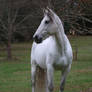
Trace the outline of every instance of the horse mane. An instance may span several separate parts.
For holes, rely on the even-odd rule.
[[[64,34],[64,30],[62,22],[58,15],[51,9],[47,7],[44,11],[44,14],[48,14],[49,18],[50,16],[52,20],[54,20],[56,23],[59,29],[62,33],[63,34]],[[54,18],[55,19],[53,19],[53,18]]]
[[[62,22],[60,18],[59,19],[59,15],[58,17],[56,13],[54,13],[55,19],[56,24],[57,23],[59,29],[62,33],[63,34],[64,34],[64,30]]]

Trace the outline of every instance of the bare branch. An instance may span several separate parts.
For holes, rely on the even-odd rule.
[[[81,16],[82,19],[91,23],[92,23],[92,20],[89,19],[85,17]]]
[[[18,9],[16,9],[15,15],[12,21],[12,25],[15,21],[18,13]]]
[[[0,22],[2,26],[6,31],[7,29],[7,28],[3,22],[1,18],[0,21]]]
[[[27,19],[31,16],[33,15],[30,14],[28,15],[21,20],[16,26],[17,27]]]

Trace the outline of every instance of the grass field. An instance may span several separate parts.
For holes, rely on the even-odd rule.
[[[31,80],[30,73],[30,57],[31,43],[19,43],[18,44],[14,44],[12,45],[13,49],[12,51],[14,59],[15,60],[9,61],[8,61],[5,59],[6,53],[4,50],[0,51],[0,92],[31,92],[31,83],[30,78]],[[75,46],[79,47],[78,48],[78,59],[77,61],[73,61],[71,72],[70,72],[66,82],[65,91],[63,92],[92,92],[92,38],[91,36],[89,37],[85,36],[83,37],[71,37],[70,40],[72,44],[73,48],[73,52],[75,50]],[[59,92],[60,76],[61,75],[60,71],[55,71],[55,87],[54,92]],[[1,45],[0,49],[2,47]]]

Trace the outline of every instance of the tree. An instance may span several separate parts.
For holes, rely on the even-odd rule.
[[[8,59],[11,59],[12,58],[11,45],[13,33],[18,31],[18,29],[20,29],[24,27],[24,23],[25,25],[28,24],[23,22],[28,19],[30,16],[34,16],[32,15],[31,15],[30,10],[28,11],[22,12],[22,9],[26,7],[29,8],[28,6],[30,5],[30,1],[28,0],[22,0],[18,1],[14,0],[4,0],[3,3],[3,4],[5,8],[2,9],[2,13],[0,17],[0,37],[1,41],[0,42],[2,42],[6,45],[7,49],[7,55]],[[20,14],[23,13],[25,14]]]

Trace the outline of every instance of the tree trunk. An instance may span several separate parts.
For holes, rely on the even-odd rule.
[[[12,58],[11,44],[12,34],[12,25],[11,23],[8,27],[8,35],[7,48],[7,57],[10,61]]]
[[[11,41],[12,40],[8,39],[7,48],[7,57],[10,61],[12,59],[11,46]]]

